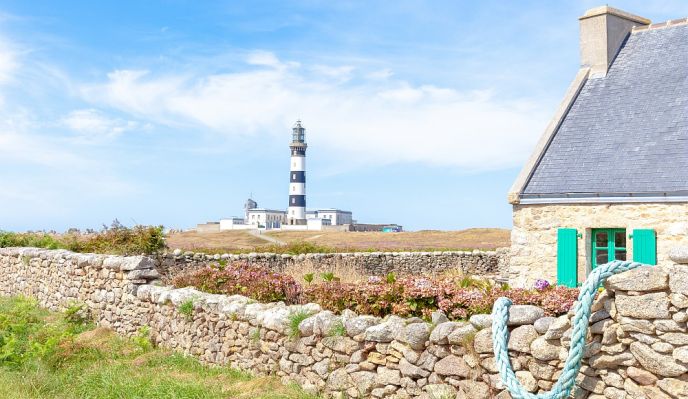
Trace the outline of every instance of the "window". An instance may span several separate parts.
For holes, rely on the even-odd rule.
[[[626,260],[626,233],[625,229],[592,229],[592,267],[593,269],[600,265],[616,260]]]
[[[295,198],[292,198],[292,204],[295,204]]]
[[[296,175],[294,172],[292,175],[292,179],[296,180],[294,179],[296,179]]]

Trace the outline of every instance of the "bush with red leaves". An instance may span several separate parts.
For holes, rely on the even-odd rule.
[[[298,303],[302,290],[300,285],[289,275],[273,272],[261,267],[249,265],[245,263],[233,263],[225,266],[213,265],[174,277],[171,283],[176,287],[183,287],[192,286],[202,291],[215,294],[226,294],[231,295],[238,294],[243,295],[261,302],[269,302],[284,301],[288,303]]]
[[[504,296],[510,298],[514,304],[525,304],[539,306],[550,316],[565,314],[572,306],[578,295],[579,289],[554,286],[538,289],[514,289],[483,283],[465,286],[465,280],[455,278],[435,279],[421,277],[387,278],[372,277],[367,282],[353,283],[344,283],[336,280],[311,284],[304,288],[288,275],[270,271],[264,268],[243,263],[235,263],[225,266],[211,266],[175,277],[172,283],[177,287],[193,286],[208,293],[241,294],[261,302],[282,301],[291,304],[310,302],[318,303],[324,309],[339,313],[347,308],[357,313],[384,317],[390,314],[402,316],[416,316],[428,319],[433,311],[442,310],[450,319],[457,320],[466,319],[475,314],[490,313],[496,298]]]

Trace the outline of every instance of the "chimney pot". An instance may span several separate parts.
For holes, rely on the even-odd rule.
[[[588,10],[579,18],[580,24],[580,40],[581,66],[591,68],[591,77],[600,76],[606,76],[608,69],[628,35],[632,30],[634,26],[645,26],[650,24],[651,20],[607,6],[603,6]]]

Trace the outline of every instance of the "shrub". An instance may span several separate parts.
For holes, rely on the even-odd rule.
[[[261,302],[267,302],[284,301],[290,303],[300,303],[301,287],[293,277],[280,273],[273,272],[261,267],[249,265],[245,263],[238,262],[229,264],[223,268],[212,265],[184,274],[178,275],[171,282],[176,287],[193,286],[205,292],[220,294],[240,294]]]
[[[403,316],[416,316],[428,319],[434,310],[443,310],[451,320],[468,319],[472,314],[490,313],[495,300],[502,296],[508,297],[516,304],[528,304],[542,307],[548,315],[562,315],[570,309],[578,294],[578,289],[554,286],[538,289],[511,289],[506,285],[496,285],[486,280],[465,277],[453,278],[397,277],[391,274],[383,278],[374,276],[363,282],[342,282],[331,273],[324,273],[322,283],[310,283],[302,288],[291,275],[273,272],[258,266],[250,266],[244,263],[233,263],[222,269],[211,266],[175,277],[172,283],[177,287],[194,286],[200,290],[212,293],[240,294],[261,302],[283,301],[289,304],[312,302],[318,303],[323,309],[339,312],[349,309],[359,314],[366,314],[383,317],[392,314]]]
[[[155,254],[165,249],[166,245],[164,241],[163,226],[146,226],[138,225],[131,228],[124,226],[115,219],[110,226],[104,226],[100,232],[83,235],[72,233],[62,235],[42,233],[17,233],[0,231],[0,247],[32,247],[52,249],[66,249],[78,252],[88,252],[126,255],[139,254]]]
[[[89,236],[84,240],[75,241],[71,249],[80,252],[85,252],[106,253],[127,255],[138,254],[153,254],[161,251],[166,248],[163,231],[163,226],[146,226],[138,225],[131,228],[125,227],[116,220],[109,227],[105,226],[99,233]]]
[[[45,233],[17,233],[0,231],[0,247],[33,247],[53,249],[64,248],[63,244],[53,236]]]
[[[131,338],[132,342],[143,352],[147,352],[153,349],[153,345],[152,341],[150,337],[150,327],[144,326],[138,330],[136,335]]]
[[[446,313],[450,319],[468,319],[472,314],[490,313],[494,302],[500,296],[509,297],[515,304],[529,304],[542,307],[550,315],[558,315],[566,313],[571,307],[578,294],[578,290],[562,287],[552,287],[541,290],[505,289],[484,283],[463,288],[460,280],[435,280],[419,277],[405,277],[389,283],[379,278],[356,284],[335,282],[327,282],[306,287],[304,291],[304,301],[319,303],[324,309],[338,312],[349,309],[361,314],[368,314],[383,317],[389,314],[396,314],[400,316],[416,316],[428,318],[432,312],[439,309]]]

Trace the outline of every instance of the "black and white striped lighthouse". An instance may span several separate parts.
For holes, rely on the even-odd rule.
[[[300,119],[293,126],[292,141],[289,146],[291,151],[290,178],[289,193],[289,202],[287,214],[287,221],[289,225],[306,225],[306,219],[305,170],[305,158],[307,146],[305,139],[305,128],[302,127]]]

